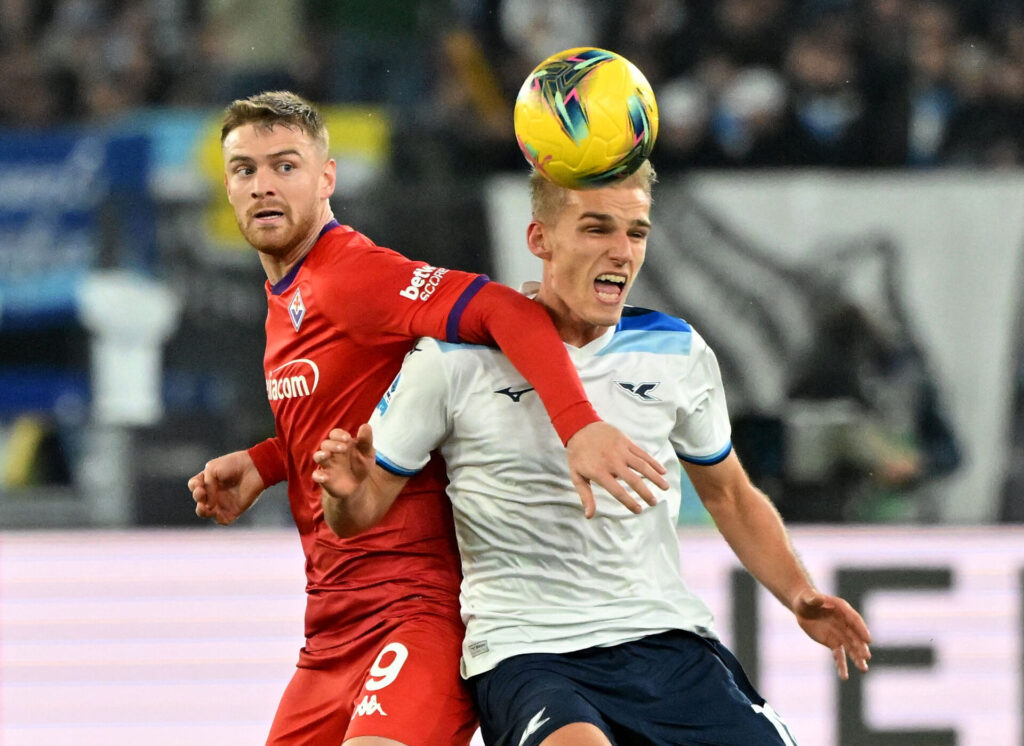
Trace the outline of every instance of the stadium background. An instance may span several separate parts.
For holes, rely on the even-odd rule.
[[[532,64],[558,49],[587,43],[616,49],[640,64],[659,95],[662,132],[652,158],[660,173],[647,271],[632,300],[685,316],[709,338],[721,358],[740,455],[789,520],[805,562],[824,587],[860,593],[879,648],[872,674],[843,688],[830,681],[829,664],[767,595],[751,592],[693,498],[680,515],[686,578],[713,604],[723,632],[805,744],[1021,744],[1024,713],[1024,564],[1018,523],[1024,519],[1024,434],[1020,254],[1024,217],[1024,8],[1016,1],[863,0],[562,0],[389,0],[380,2],[237,0],[0,0],[0,745],[260,743],[301,641],[302,560],[280,491],[271,491],[231,530],[198,524],[184,483],[209,457],[264,438],[272,429],[260,373],[264,305],[261,268],[239,239],[222,192],[216,122],[225,102],[258,90],[289,86],[326,106],[340,174],[335,213],[379,242],[432,263],[482,271],[513,286],[537,273],[522,247],[525,167],[511,135],[511,101]]]

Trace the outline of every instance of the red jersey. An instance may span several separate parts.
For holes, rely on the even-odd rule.
[[[460,574],[443,467],[439,460],[410,481],[380,525],[350,540],[337,537],[323,520],[319,485],[312,480],[313,456],[331,428],[339,426],[353,433],[368,419],[417,337],[457,335],[458,313],[486,277],[426,265],[374,244],[359,232],[331,221],[310,253],[277,284],[267,283],[266,349],[264,363],[268,399],[274,415],[278,447],[283,460],[291,510],[306,555],[307,601],[305,628],[308,655],[330,655],[327,649],[358,637],[385,619],[423,610],[425,599],[445,605],[444,613],[456,611]]]
[[[597,420],[559,336],[543,307],[480,275],[431,266],[378,246],[352,228],[330,221],[309,253],[276,284],[267,283],[266,351],[264,361],[268,399],[275,418],[276,437],[248,449],[266,486],[287,479],[291,511],[305,552],[307,583],[304,660],[311,662],[343,654],[346,643],[391,620],[426,611],[457,615],[461,576],[443,464],[437,458],[409,482],[379,525],[355,537],[341,540],[324,522],[319,486],[312,479],[313,455],[332,428],[341,426],[353,434],[367,421],[418,336],[486,344],[497,342],[540,395],[563,442],[582,427]]]

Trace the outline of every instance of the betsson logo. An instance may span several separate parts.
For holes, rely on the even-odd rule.
[[[433,294],[443,277],[449,270],[445,268],[439,268],[427,265],[418,268],[413,271],[413,275],[408,286],[399,292],[400,296],[414,300],[426,300]]]
[[[266,380],[268,401],[276,401],[307,396],[316,390],[319,379],[319,371],[317,365],[310,359],[297,359],[288,362],[270,371],[270,376]],[[274,376],[281,371],[285,371],[282,375]]]

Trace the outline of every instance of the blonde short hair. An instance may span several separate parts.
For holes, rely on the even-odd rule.
[[[247,124],[253,124],[260,129],[271,130],[276,124],[299,130],[307,135],[326,152],[328,148],[328,135],[326,125],[322,114],[314,105],[291,91],[271,91],[257,94],[244,99],[235,100],[225,110],[221,131],[221,143],[234,129]]]
[[[530,176],[531,209],[533,220],[550,220],[560,212],[566,204],[568,195],[571,190],[556,184],[545,177],[535,169]],[[652,198],[653,186],[657,181],[657,176],[653,166],[649,160],[644,160],[634,173],[623,179],[598,188],[625,187],[640,187],[648,196]]]

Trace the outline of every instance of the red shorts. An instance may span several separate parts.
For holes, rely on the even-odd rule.
[[[409,618],[349,644],[337,662],[318,668],[298,667],[281,699],[267,742],[268,746],[341,746],[345,740],[359,736],[374,736],[392,739],[413,746],[448,746],[469,744],[478,722],[468,690],[458,672],[464,628],[459,621],[432,615],[421,615]]]

